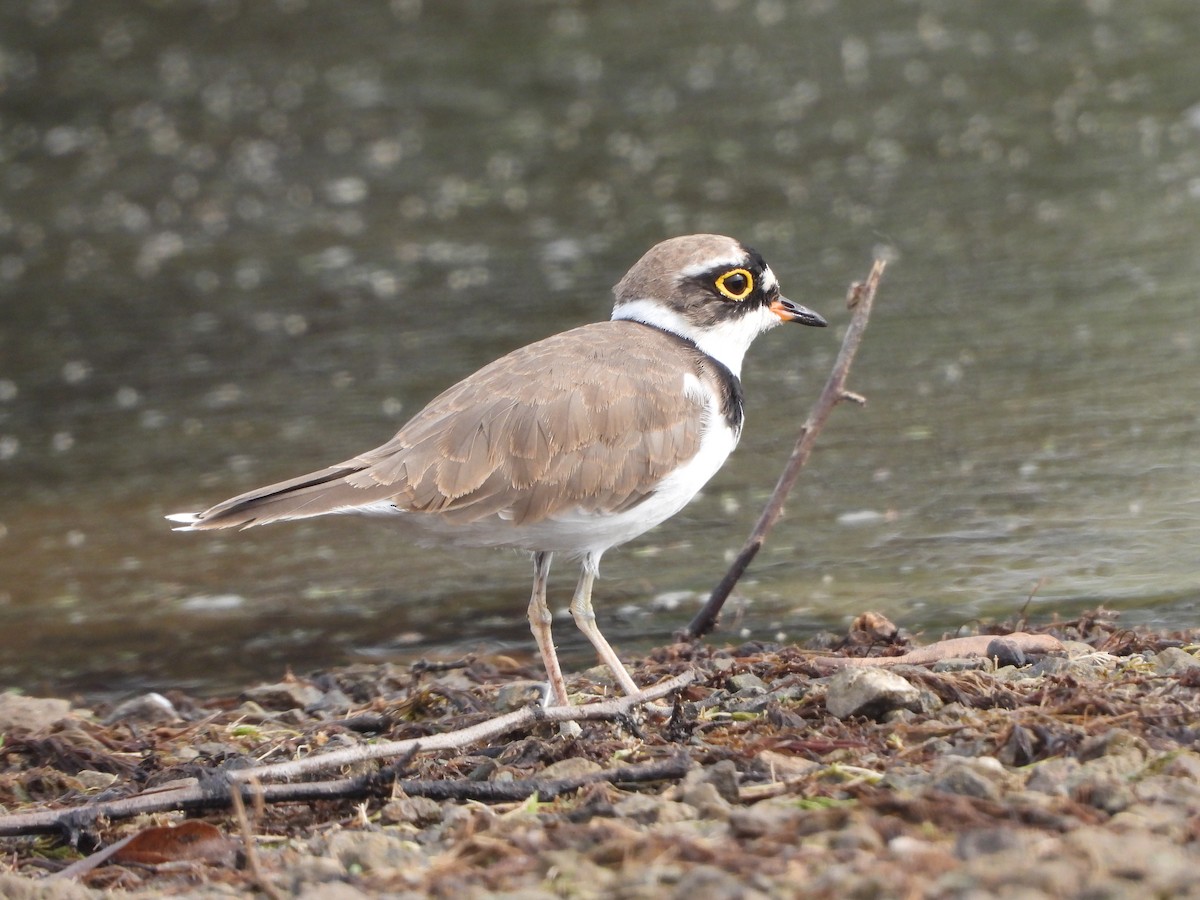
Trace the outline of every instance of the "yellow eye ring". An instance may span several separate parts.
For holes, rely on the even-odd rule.
[[[750,272],[743,268],[735,268],[722,273],[715,281],[715,286],[720,293],[727,298],[734,301],[740,301],[745,299],[753,292],[755,284],[754,279]]]

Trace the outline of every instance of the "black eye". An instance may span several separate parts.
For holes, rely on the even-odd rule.
[[[715,286],[721,294],[732,300],[739,301],[745,299],[752,291],[754,287],[753,276],[744,268],[735,268],[725,272],[716,279]]]

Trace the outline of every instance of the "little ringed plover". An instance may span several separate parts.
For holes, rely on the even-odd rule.
[[[581,559],[581,574],[570,608],[574,621],[627,694],[639,690],[596,624],[590,596],[602,554],[677,514],[722,465],[739,440],[743,423],[742,360],[755,336],[785,321],[825,327],[822,316],[782,296],[776,277],[759,254],[730,237],[698,234],[668,239],[650,249],[616,285],[612,320],[578,327],[515,350],[440,394],[381,446],[333,466],[241,494],[200,512],[167,516],[185,531],[251,526],[334,513],[365,514],[417,526],[436,537],[462,546],[513,547],[532,552],[535,573],[528,618],[549,677],[550,699],[558,706],[570,702],[552,639],[546,588],[552,554],[564,553]]]

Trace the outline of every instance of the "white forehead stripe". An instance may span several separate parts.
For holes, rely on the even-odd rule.
[[[763,270],[761,277],[762,282],[761,286],[763,291],[768,293],[778,287],[778,280],[768,265]]]
[[[736,266],[744,266],[747,262],[746,256],[740,253],[733,256],[725,256],[713,257],[700,263],[684,268],[680,271],[681,278],[693,277],[704,274],[715,269]]]

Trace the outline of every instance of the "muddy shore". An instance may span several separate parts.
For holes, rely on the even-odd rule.
[[[0,695],[0,844],[0,896],[20,898],[281,896],[350,900],[361,897],[1089,897],[1200,896],[1200,752],[1200,633],[1127,629],[1104,611],[1030,630],[1056,636],[1063,649],[1040,655],[992,641],[989,658],[948,656],[923,665],[828,667],[817,656],[899,655],[913,646],[870,619],[848,636],[821,638],[820,647],[673,645],[632,667],[640,685],[695,670],[697,680],[666,701],[670,713],[581,722],[576,730],[542,722],[464,751],[418,752],[403,759],[362,763],[320,776],[357,791],[250,805],[241,818],[227,806],[117,818],[77,816],[27,835],[3,829],[25,813],[92,808],[180,783],[209,784],[226,771],[376,742],[442,734],[530,704],[538,696],[537,673],[506,658],[477,658],[430,666],[358,666],[249,687],[238,696],[203,701],[170,691],[88,709],[55,699]],[[598,668],[570,680],[577,704],[612,695],[611,682]],[[130,842],[96,866],[79,861],[128,837]]]

